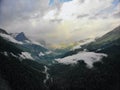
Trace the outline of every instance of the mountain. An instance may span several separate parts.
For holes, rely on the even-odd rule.
[[[29,39],[25,36],[24,32],[22,32],[20,33],[17,35],[16,35],[15,39],[18,41],[24,41]]]
[[[41,63],[51,63],[52,61],[50,60],[54,58],[54,57],[53,53],[49,53],[53,51],[47,49],[45,46],[38,42],[31,40],[26,36],[24,32],[20,32],[22,33],[17,33],[5,34],[1,34],[1,36],[10,41],[17,44],[16,46],[25,52],[28,52],[26,53],[22,53],[25,54],[29,55],[29,58],[31,58]],[[27,54],[28,53],[30,54]]]
[[[43,46],[37,44],[32,41],[23,42],[15,40],[11,35],[4,34],[0,34],[0,89],[4,88],[8,90],[120,90],[120,50],[120,41],[119,32],[120,30],[118,26],[117,28],[97,39],[93,42],[85,44],[74,50],[71,50],[65,54],[64,54],[59,58],[55,55],[57,51],[58,53],[56,54],[67,51],[61,50],[56,50],[56,52],[51,51],[47,49]],[[36,56],[38,55],[39,59],[37,60],[33,57]],[[51,63],[46,63],[49,61],[53,62]],[[46,60],[47,62],[45,62],[45,58]],[[39,56],[38,54],[39,51]]]
[[[99,49],[103,49],[110,46],[114,44],[116,44],[118,43],[114,41],[119,41],[120,37],[120,26],[119,26],[117,27],[111,31],[99,38],[94,41],[96,42],[93,42],[85,46],[83,46],[83,48],[87,48],[91,50]]]
[[[104,35],[100,38],[96,39],[97,43],[99,40],[99,43],[103,43],[115,40],[120,38],[120,26],[117,27],[113,30]]]
[[[46,47],[47,45],[45,41],[44,40],[40,40],[39,42]]]
[[[6,31],[0,28],[0,33],[4,34],[8,34]]]
[[[120,27],[115,28],[115,29],[99,38],[93,42],[83,45],[79,48],[75,50],[71,50],[62,56],[62,57],[55,60],[56,61],[53,65],[49,67],[49,74],[51,75],[52,81],[49,80],[49,86],[51,90],[119,90],[120,88],[120,69],[119,71],[120,65]]]
[[[15,39],[18,41],[20,40],[16,39],[16,37],[17,37],[21,38],[22,35],[22,39],[21,42],[24,44],[20,44],[18,45],[19,47],[20,48],[25,51],[30,53],[33,58],[37,61],[43,63],[48,63],[52,61],[50,59],[54,58],[53,57],[53,55],[50,55],[52,54],[47,52],[51,52],[51,51],[47,49],[44,45],[38,42],[31,40],[29,38],[28,39],[24,33],[19,33],[21,34],[16,35]]]
[[[30,56],[28,52],[24,52],[23,50],[18,47],[19,43],[15,43],[11,41],[10,41],[2,36],[0,34],[0,81],[1,79],[0,84],[0,90],[45,90],[45,85],[43,81],[46,79],[44,71],[44,64],[41,64],[37,62],[32,59],[27,58]]]
[[[80,47],[73,50],[68,51],[68,52],[61,56],[62,58],[68,56],[79,53],[81,51],[88,50],[89,51],[93,51],[97,52],[103,49],[111,47],[111,46],[119,44],[120,36],[120,26],[119,26],[115,28],[111,31],[107,33],[101,37],[95,40],[85,44],[78,46]]]
[[[81,48],[81,46],[89,43],[94,41],[95,40],[91,38],[87,38],[87,39],[80,40],[80,41],[76,43],[78,44],[71,49],[72,50],[73,50]]]

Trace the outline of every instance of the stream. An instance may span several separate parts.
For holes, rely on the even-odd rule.
[[[44,72],[46,76],[46,77],[43,82],[44,82],[45,85],[47,81],[48,80],[50,75],[49,75],[48,71],[48,67],[46,66],[43,67],[45,68]]]

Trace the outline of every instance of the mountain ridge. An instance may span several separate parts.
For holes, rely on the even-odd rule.
[[[8,34],[6,31],[0,28],[0,33],[4,34]]]
[[[55,62],[55,61],[51,54],[46,58],[44,58],[44,53],[40,52],[41,56],[40,60],[50,60],[54,63],[43,63],[24,58],[21,61],[19,57],[15,57],[20,54],[25,51],[27,51],[24,49],[28,47],[28,52],[30,48],[28,44],[30,43],[18,44],[14,43],[0,36],[0,78],[7,81],[10,85],[11,90],[120,90],[120,62],[120,51],[119,53],[120,47],[120,38],[114,38],[113,36],[119,35],[116,29],[115,33],[109,34],[103,38],[107,40],[104,42],[102,40],[98,40],[94,42],[81,46],[81,48],[73,50],[64,57],[75,55],[73,54],[80,52],[84,54],[79,57],[76,57],[80,60],[75,64],[70,64],[66,65],[61,63]],[[107,57],[105,57],[98,61],[93,63],[91,68],[87,67],[87,63],[83,60],[85,59],[80,57],[84,56],[86,58],[88,57],[82,52],[95,52],[91,54],[98,53],[96,54],[102,53],[106,54]],[[91,58],[93,62],[97,59],[94,57],[90,57],[89,61]],[[31,46],[34,47],[32,51],[35,47],[37,51],[39,47],[38,48],[35,46]],[[97,44],[99,41],[104,43]],[[27,45],[23,48],[22,45]],[[74,58],[72,58],[75,62],[76,56],[74,60]],[[90,53],[86,55],[90,56]],[[109,41],[108,37],[109,38],[111,39]],[[99,55],[95,56],[98,57],[98,56]],[[100,49],[102,50],[97,50]]]
[[[24,41],[29,39],[25,36],[24,32],[21,32],[17,35],[16,35],[15,39],[19,41]]]
[[[103,49],[109,47],[109,46],[117,44],[118,41],[119,43],[120,35],[120,24],[119,26],[115,28],[111,31],[105,34],[99,38],[94,41],[88,43],[83,45],[79,46],[79,48],[76,48],[78,49],[68,51],[68,52],[61,56],[61,58],[75,54],[79,53],[78,52],[86,50],[91,51],[95,51],[96,52],[100,50],[101,49]]]

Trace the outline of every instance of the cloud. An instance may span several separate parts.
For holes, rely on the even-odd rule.
[[[115,14],[114,15],[115,18],[120,18],[120,12],[119,12]]]
[[[2,10],[0,14],[0,27],[4,28],[10,32],[18,32],[22,31],[27,33],[28,35],[32,37],[39,36],[45,36],[42,34],[45,34],[47,32],[51,32],[54,27],[54,24],[48,24],[49,22],[47,21],[43,21],[42,18],[45,12],[46,12],[50,9],[51,9],[48,4],[48,0],[35,0],[37,1],[31,0],[17,0],[19,1],[13,0],[4,0],[2,3],[1,10]],[[35,38],[39,38],[41,37],[37,37]],[[33,34],[35,35],[32,35]]]
[[[3,0],[0,0],[0,6],[2,2],[2,1]]]
[[[0,14],[1,12],[2,0],[0,0]]]
[[[84,0],[79,0],[80,3],[84,3],[86,1]]]
[[[81,60],[85,62],[89,68],[92,68],[93,67],[93,63],[99,61],[104,57],[107,57],[107,55],[103,53],[87,52],[79,52],[79,53],[69,56],[62,58],[54,60],[58,62],[58,63],[67,64],[67,65],[70,64],[77,64],[80,60],[81,62]]]
[[[89,16],[88,14],[84,14],[82,15],[78,15],[77,18],[80,19],[78,18],[83,18]]]
[[[61,9],[61,15],[60,13],[59,17],[63,17],[65,20],[65,16],[66,18],[71,17],[69,18],[74,18],[75,14],[77,16],[78,15],[82,15],[89,14],[93,15],[99,12],[103,9],[107,8],[107,7],[111,6],[111,4],[112,0],[106,0],[102,1],[98,0],[90,1],[92,0],[85,0],[84,3],[79,4],[79,2],[78,4],[79,0],[73,0],[75,1],[63,4],[62,8]],[[74,13],[74,17],[73,15]]]
[[[1,23],[8,22],[8,23],[14,20],[16,20],[20,18],[21,19],[26,19],[26,20],[30,18],[36,14],[37,17],[37,15],[42,16],[44,13],[49,7],[47,7],[48,3],[47,2],[49,1],[45,0],[41,1],[42,0],[35,0],[37,1],[31,0],[17,0],[19,1],[13,0],[8,1],[10,0],[3,0],[2,3],[2,7],[1,5],[2,10],[0,14],[2,18],[1,21],[2,19]]]
[[[61,19],[53,19],[49,21],[52,22],[57,22],[59,23],[63,20]]]
[[[3,0],[0,0],[0,6],[2,2],[2,1]]]
[[[58,44],[62,42],[66,42],[68,45],[68,42],[78,41],[82,39],[91,37],[93,38],[99,36],[100,36],[111,30],[118,25],[119,25],[120,21],[119,14],[119,2],[115,2],[115,0],[73,0],[69,2],[61,3],[55,3],[54,5],[50,6],[49,4],[49,0],[4,0],[0,0],[0,27],[5,29],[9,32],[20,32],[22,31],[26,33],[30,38],[35,39],[39,41],[42,39],[52,44]]]

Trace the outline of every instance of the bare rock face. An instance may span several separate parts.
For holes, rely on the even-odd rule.
[[[14,38],[19,41],[23,41],[28,40],[28,39],[23,32],[20,33]]]

